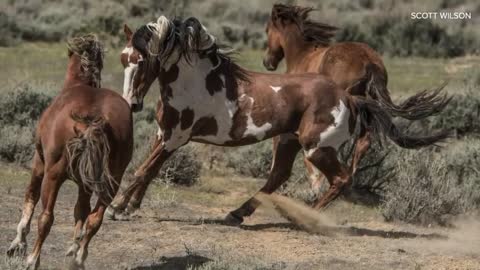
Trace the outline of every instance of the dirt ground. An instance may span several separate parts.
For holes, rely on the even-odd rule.
[[[240,227],[233,227],[223,224],[222,219],[238,203],[248,198],[261,183],[250,179],[227,179],[232,183],[228,190],[217,187],[204,188],[163,188],[158,186],[152,189],[141,210],[129,221],[106,221],[90,246],[86,269],[286,269],[480,269],[480,222],[463,220],[454,228],[428,228],[396,223],[385,223],[376,210],[355,205],[339,200],[321,214],[339,233],[332,235],[312,234],[298,228],[270,209],[260,209]],[[69,257],[63,257],[73,235],[73,208],[76,197],[76,185],[67,182],[61,190],[55,211],[55,223],[42,251],[41,269],[62,269],[67,268]],[[28,177],[28,172],[1,167],[0,180],[0,252],[4,255],[10,242],[14,238],[16,225],[20,218],[23,193]],[[34,218],[31,232],[28,238],[29,252],[36,235],[36,218]],[[0,266],[8,270],[8,264],[2,259]]]

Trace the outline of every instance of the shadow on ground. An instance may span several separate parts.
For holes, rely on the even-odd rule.
[[[341,226],[324,226],[324,229],[330,233],[336,233],[351,236],[372,236],[395,239],[404,238],[415,238],[438,239],[447,239],[448,237],[437,233],[427,234],[420,234],[403,231],[395,231],[375,230],[351,226],[347,227]],[[286,222],[245,225],[234,226],[222,219],[188,219],[166,218],[158,218],[156,222],[174,222],[187,223],[191,225],[196,225],[211,224],[228,226],[237,227],[243,230],[260,231],[274,228],[306,231],[300,226]]]
[[[129,269],[134,270],[179,270],[194,269],[201,266],[206,263],[212,261],[212,260],[206,257],[201,256],[197,255],[185,255],[187,256],[166,257],[162,257],[159,262],[151,265],[145,266],[139,266]]]

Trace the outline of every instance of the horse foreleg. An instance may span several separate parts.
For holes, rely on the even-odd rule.
[[[113,219],[117,218],[118,216],[123,217],[130,214],[139,208],[149,184],[158,173],[164,162],[173,154],[174,150],[168,151],[164,149],[165,145],[162,140],[157,140],[154,145],[151,152],[147,158],[135,173],[135,176],[131,184],[122,192],[117,196],[110,206],[113,209],[109,209],[107,215]],[[125,209],[126,211],[122,213]]]
[[[37,269],[40,263],[40,255],[42,246],[49,233],[54,220],[54,212],[53,212],[59,189],[66,178],[66,163],[64,159],[62,159],[51,167],[46,169],[41,189],[41,197],[43,209],[42,213],[38,216],[38,235],[32,252],[27,259],[27,269]]]
[[[86,220],[91,210],[90,203],[91,193],[86,192],[83,187],[79,186],[78,195],[77,201],[75,206],[74,213],[75,224],[74,231],[73,242],[70,248],[66,251],[66,256],[72,256],[76,253],[79,248],[79,243],[83,235],[83,228]]]
[[[7,251],[7,256],[11,257],[21,255],[21,256],[25,255],[27,246],[26,237],[30,231],[30,226],[35,207],[38,202],[40,195],[42,181],[44,174],[44,164],[40,157],[37,151],[34,156],[32,170],[31,180],[26,190],[25,197],[22,214],[22,217],[17,227],[17,233],[16,237],[12,242],[10,246]]]
[[[289,177],[297,154],[301,147],[297,139],[292,137],[294,135],[286,134],[273,138],[274,148],[273,154],[274,154],[272,167],[266,184],[261,188],[259,192],[270,194],[280,187]],[[236,225],[241,224],[243,221],[245,216],[250,216],[261,203],[253,196],[239,208],[231,212],[227,215],[226,220],[229,224]]]

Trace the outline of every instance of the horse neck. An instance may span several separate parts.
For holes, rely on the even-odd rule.
[[[81,66],[81,60],[79,56],[75,54],[72,54],[69,58],[69,60],[66,73],[64,85],[64,89],[68,89],[72,86],[79,84],[85,84],[91,86],[95,85],[91,78],[86,78],[82,76],[83,72]]]
[[[307,70],[308,68],[304,65],[310,62],[305,60],[309,58],[314,51],[320,55],[327,47],[318,47],[309,43],[305,42],[302,36],[297,34],[286,36],[284,47],[284,55],[287,69],[287,73],[291,73],[297,70],[304,72],[316,72],[316,70]]]
[[[230,79],[235,80],[228,74],[226,74],[221,65],[214,65],[209,58],[200,58],[196,56],[188,63],[185,59],[181,59],[176,65],[178,68],[178,77],[170,85],[173,91],[173,96],[180,95],[190,95],[191,97],[195,97],[199,95],[203,96],[204,93],[213,93],[217,91],[211,89],[218,85],[220,79],[222,87],[225,88],[228,83],[224,80]],[[161,87],[161,91],[169,89],[167,87]],[[219,62],[224,60],[218,58]],[[172,78],[168,78],[167,80],[172,80]],[[207,96],[202,98],[209,98]],[[172,65],[168,68],[171,69]],[[173,73],[168,72],[169,74]]]

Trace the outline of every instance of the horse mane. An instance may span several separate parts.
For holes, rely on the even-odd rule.
[[[92,82],[94,87],[101,87],[101,71],[103,67],[104,49],[103,45],[98,39],[96,35],[92,34],[88,34],[86,35],[72,38],[67,41],[68,55],[69,57],[74,54],[80,56],[81,65],[81,69],[82,73],[79,75],[86,80]]]
[[[141,54],[147,58],[154,56],[158,57],[161,61],[165,61],[176,52],[179,59],[183,57],[190,64],[194,53],[195,54],[223,59],[222,64],[225,69],[230,72],[236,78],[244,81],[248,81],[248,72],[237,64],[232,51],[225,51],[230,47],[218,43],[213,35],[209,34],[206,29],[197,18],[191,17],[183,21],[177,17],[167,22],[162,17],[155,23],[151,23],[141,26],[134,34],[132,40],[133,47],[138,50]],[[164,36],[155,37],[156,33]],[[169,29],[164,29],[166,24]]]
[[[330,44],[338,29],[337,27],[322,23],[311,20],[309,17],[310,12],[314,11],[315,9],[311,7],[305,7],[281,4],[275,4],[272,9],[271,17],[272,23],[276,26],[280,23],[282,26],[287,20],[297,25],[303,37],[306,42],[316,46],[327,46]]]

